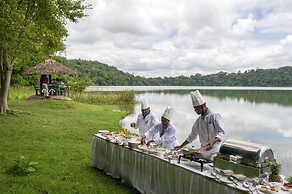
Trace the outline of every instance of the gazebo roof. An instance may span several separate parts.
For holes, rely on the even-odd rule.
[[[41,74],[53,75],[51,74],[60,75],[70,75],[75,74],[75,72],[69,68],[58,62],[54,60],[53,60],[51,56],[48,56],[50,57],[39,64],[33,67],[32,67],[25,72],[25,74],[29,75],[38,74],[43,75]]]

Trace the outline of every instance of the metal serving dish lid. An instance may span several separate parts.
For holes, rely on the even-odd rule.
[[[219,157],[225,160],[229,160],[230,161],[235,160],[236,163],[239,163],[248,165],[256,167],[263,167],[267,166],[269,161],[274,161],[274,155],[272,151],[268,146],[249,142],[242,141],[238,140],[229,139],[224,142],[223,143],[220,149],[220,153],[218,157]]]

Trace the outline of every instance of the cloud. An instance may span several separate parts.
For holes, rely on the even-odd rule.
[[[237,34],[238,35],[243,35],[250,32],[253,32],[255,28],[255,21],[252,15],[249,15],[248,18],[241,19],[237,19],[236,23],[233,25],[232,29],[233,33]]]
[[[292,3],[287,0],[280,1],[274,0],[265,1],[261,0],[242,0],[234,1],[228,0],[216,1],[208,0],[204,1],[172,0],[149,0],[145,1],[127,0],[116,1],[112,0],[101,0],[97,1],[89,0],[86,3],[91,3],[93,9],[87,10],[88,17],[82,19],[76,24],[69,23],[67,27],[70,35],[66,41],[67,48],[65,54],[66,58],[77,58],[95,60],[115,66],[119,69],[133,74],[147,77],[189,75],[198,73],[205,74],[216,73],[220,71],[235,72],[258,68],[274,68],[286,65],[292,65],[291,39],[292,31],[292,15],[290,11],[292,7]]]

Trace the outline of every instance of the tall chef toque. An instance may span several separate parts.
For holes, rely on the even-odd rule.
[[[205,99],[204,99],[198,90],[193,91],[195,92],[190,92],[191,97],[193,105],[193,107],[199,106],[205,103],[206,103]]]
[[[148,100],[146,98],[142,97],[141,100],[141,109],[146,109],[150,107],[148,103]]]
[[[172,118],[172,114],[173,116],[174,109],[168,106],[164,112],[162,116],[163,117],[169,120],[173,119]]]

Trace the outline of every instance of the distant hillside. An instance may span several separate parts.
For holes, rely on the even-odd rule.
[[[292,66],[286,66],[275,69],[258,69],[235,73],[221,72],[215,73],[217,74],[202,75],[198,73],[190,76],[165,77],[151,78],[147,78],[139,76],[135,76],[126,72],[121,71],[115,67],[95,61],[90,61],[78,59],[71,60],[67,60],[64,58],[59,58],[59,61],[71,68],[74,69],[81,74],[87,74],[93,81],[97,85],[154,85],[177,86],[246,86],[279,87],[292,87]]]

